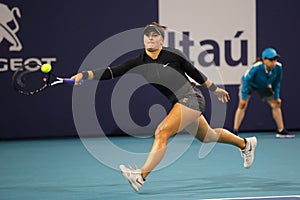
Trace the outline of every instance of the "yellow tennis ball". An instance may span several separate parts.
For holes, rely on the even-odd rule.
[[[43,64],[41,67],[41,71],[44,73],[49,73],[52,69],[51,65],[49,64]]]

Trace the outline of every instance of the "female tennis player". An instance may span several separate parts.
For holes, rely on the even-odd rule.
[[[277,61],[279,56],[274,48],[266,48],[262,53],[262,57],[257,59],[252,67],[243,75],[242,79],[242,83],[240,86],[239,98],[240,98],[237,110],[236,110],[234,122],[234,133],[237,135],[240,126],[243,120],[248,103],[248,102],[253,91],[257,91],[260,95],[263,101],[266,101],[270,106],[272,110],[272,116],[276,123],[277,127],[277,132],[276,137],[281,138],[293,138],[296,136],[294,134],[290,134],[284,127],[283,119],[282,115],[281,106],[282,101],[280,98],[280,86],[282,78],[282,64]]]
[[[143,166],[139,169],[132,169],[120,164],[120,169],[123,175],[129,182],[134,190],[138,191],[143,185],[147,176],[159,163],[164,157],[168,144],[168,139],[181,130],[185,129],[201,141],[205,143],[212,142],[218,142],[233,145],[240,149],[244,158],[244,167],[249,168],[252,164],[254,160],[254,152],[257,142],[256,137],[247,138],[243,139],[222,128],[218,128],[212,129],[202,114],[205,108],[205,100],[200,90],[193,84],[189,80],[187,76],[188,75],[200,84],[214,93],[221,102],[228,102],[230,98],[228,92],[218,87],[213,83],[202,73],[193,66],[185,57],[181,51],[171,48],[163,47],[164,36],[166,27],[154,22],[145,27],[144,32],[144,39],[145,51],[137,57],[129,60],[117,66],[104,69],[100,69],[81,72],[72,77],[78,85],[81,79],[105,80],[112,79],[123,75],[127,72],[135,72],[140,74],[152,85],[168,98],[172,105],[171,110],[157,127],[152,148]]]

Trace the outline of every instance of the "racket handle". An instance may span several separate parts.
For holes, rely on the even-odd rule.
[[[63,78],[64,83],[73,84],[75,84],[75,79],[64,78],[64,80]],[[80,85],[83,81],[84,80],[80,80]]]

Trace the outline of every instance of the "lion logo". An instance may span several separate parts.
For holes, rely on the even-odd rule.
[[[9,48],[10,51],[21,51],[22,49],[22,45],[16,34],[19,30],[19,26],[18,21],[17,22],[15,15],[19,18],[21,18],[20,8],[15,7],[10,10],[7,5],[0,3],[0,45],[3,39],[6,39],[11,45]]]

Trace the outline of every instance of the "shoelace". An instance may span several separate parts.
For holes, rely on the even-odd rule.
[[[141,175],[141,174],[140,170],[139,173],[137,170],[139,169],[135,163],[135,168],[134,168],[130,165],[128,165],[129,169],[130,169],[130,173],[134,175]],[[141,181],[137,182],[141,185],[143,185],[143,182],[146,180],[141,177],[142,179],[142,183]]]
[[[248,153],[246,153],[246,150],[242,150],[244,151],[241,151],[241,156],[246,159],[247,162],[251,156],[251,152],[248,151]]]
[[[138,167],[137,166],[135,163],[135,168],[134,168],[130,165],[128,165],[129,170],[130,168],[130,173],[135,174],[139,174],[139,172],[137,172]]]
[[[250,155],[250,153],[245,153],[247,152],[246,148],[247,150],[247,143],[245,148],[246,149],[244,149],[240,151],[241,153],[241,157],[248,159],[248,158]],[[251,145],[251,144],[250,143],[250,145]]]

